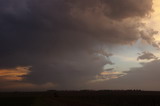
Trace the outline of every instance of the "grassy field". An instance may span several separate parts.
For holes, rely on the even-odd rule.
[[[130,91],[132,90],[124,91],[114,91],[108,90],[94,91],[85,90],[81,91],[56,91],[36,92],[20,92],[4,93],[6,92],[0,93],[0,106],[160,106],[160,92],[139,91]]]

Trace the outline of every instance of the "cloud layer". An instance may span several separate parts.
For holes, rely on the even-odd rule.
[[[48,82],[52,82],[59,85],[59,88],[70,89],[83,88],[84,82],[94,79],[95,76],[104,71],[102,67],[106,64],[112,64],[112,62],[105,57],[108,57],[112,55],[107,51],[103,52],[99,48],[103,45],[107,47],[112,47],[119,45],[132,44],[139,39],[141,39],[146,42],[150,44],[155,44],[153,37],[156,31],[146,27],[142,22],[143,18],[149,17],[152,11],[152,0],[87,0],[83,1],[77,0],[23,0],[1,0],[0,3],[0,28],[0,59],[1,57],[0,65],[0,69],[13,68],[19,66],[25,67],[28,66],[32,66],[31,72],[26,80],[32,83],[43,84]]]

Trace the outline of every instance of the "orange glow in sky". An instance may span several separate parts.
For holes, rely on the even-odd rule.
[[[30,71],[29,70],[30,67],[15,67],[17,68],[9,69],[0,69],[0,79],[4,80],[15,81],[15,80],[19,81],[23,80],[25,75],[28,75]]]

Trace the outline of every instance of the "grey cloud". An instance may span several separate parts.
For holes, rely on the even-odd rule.
[[[141,56],[138,56],[137,60],[145,60],[158,59],[158,57],[157,57],[153,54],[149,52],[143,52],[138,54]]]
[[[104,70],[106,71],[113,71],[115,69],[113,68],[109,68],[109,69]]]
[[[159,32],[152,29],[148,28],[150,29],[147,28],[147,30],[142,30],[141,33],[141,38],[146,41],[146,42],[150,44],[154,47],[159,48],[159,44],[156,42],[155,41],[154,35],[155,35]]]
[[[114,19],[122,19],[130,17],[143,17],[149,15],[152,10],[152,0],[117,0],[119,1],[115,0],[87,0],[83,1],[73,0],[67,0],[74,8],[78,8],[83,10],[88,9],[93,9],[91,10],[96,11],[96,9],[102,9],[102,11],[106,16],[111,18]]]
[[[155,31],[149,28],[147,29],[143,23],[141,23],[141,18],[144,17],[152,11],[152,0],[147,0],[147,2],[143,0],[138,1],[128,0],[113,1],[109,0],[102,0],[101,2],[98,0],[90,1],[92,0],[82,1],[75,1],[69,0],[72,1],[71,4],[73,6],[71,10],[71,15],[74,20],[78,20],[77,21],[76,23],[80,26],[76,27],[81,31],[85,31],[93,37],[102,42],[104,42],[108,44],[130,44],[134,42],[138,39],[141,38],[147,42],[150,43],[152,40],[152,44],[154,42],[153,37],[156,34]],[[113,16],[105,13],[107,12],[104,11],[112,11],[111,15],[113,11]],[[142,2],[141,6],[140,7],[139,2]],[[142,5],[144,5],[145,9],[144,9]],[[141,32],[145,32],[145,34],[143,33]],[[141,28],[142,30],[138,29]],[[87,27],[82,27],[85,26]],[[145,38],[147,37],[148,39]]]

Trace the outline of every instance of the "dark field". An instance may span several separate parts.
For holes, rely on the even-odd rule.
[[[24,92],[4,93],[0,93],[0,106],[160,106],[160,92],[140,91],[136,90],[120,91],[103,90],[99,91],[94,91],[84,90],[82,91],[57,91],[37,92]]]

